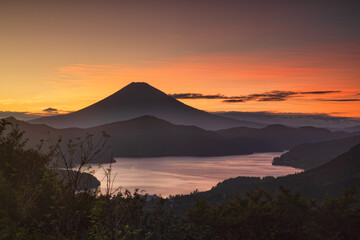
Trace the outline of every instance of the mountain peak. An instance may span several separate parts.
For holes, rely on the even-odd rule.
[[[122,89],[131,88],[145,88],[152,89],[150,88],[157,89],[153,87],[149,84],[145,82],[131,82],[131,83],[122,88]]]
[[[126,86],[124,87],[131,86],[136,86],[134,85],[141,86],[152,86],[145,82],[132,82]]]
[[[131,82],[131,83],[122,88],[121,90],[128,89],[151,89],[159,91],[158,89],[145,82]]]
[[[152,86],[145,82],[132,82],[118,91],[112,95],[113,97],[121,95],[122,97],[134,99],[132,98],[140,98],[142,99],[147,98],[151,98],[155,97],[164,96],[169,97],[165,93]]]

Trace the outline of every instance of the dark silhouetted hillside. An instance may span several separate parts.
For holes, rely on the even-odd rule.
[[[289,151],[274,159],[273,164],[278,165],[290,166],[307,170],[317,167],[326,163],[343,153],[347,152],[354,146],[360,143],[360,135],[357,136],[329,141],[313,143],[308,143],[299,145],[295,147]]]
[[[27,122],[15,119],[14,117],[10,117],[3,119],[14,125],[18,125],[21,130],[25,132],[25,138],[29,138],[26,145],[27,148],[31,148],[35,147],[39,144],[41,140],[50,140],[55,143],[60,135],[69,138],[82,137],[86,135],[86,131],[82,129],[77,128],[57,129],[48,126],[44,124],[31,124]],[[11,127],[7,127],[7,131],[9,131]],[[47,143],[50,144],[52,143]]]

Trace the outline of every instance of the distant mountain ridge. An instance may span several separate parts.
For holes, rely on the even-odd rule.
[[[353,132],[360,132],[360,125],[356,126],[350,127],[344,129],[344,131]]]
[[[29,139],[26,147],[34,147],[39,144],[41,139],[49,139],[55,143],[59,135],[64,139],[62,147],[66,147],[66,140],[86,136],[87,132],[93,135],[95,141],[101,137],[103,132],[109,133],[110,137],[108,141],[109,149],[102,159],[98,159],[97,162],[110,162],[110,152],[113,157],[151,157],[174,156],[219,156],[249,154],[256,152],[263,152],[276,151],[277,149],[261,141],[245,138],[230,139],[223,137],[215,132],[205,130],[195,126],[174,125],[164,120],[151,116],[144,116],[134,119],[107,124],[87,129],[75,128],[56,129],[43,124],[32,124],[12,118],[5,119],[8,121],[19,125],[20,129],[25,131],[25,137]]]
[[[281,124],[287,126],[293,127],[310,126],[321,128],[326,128],[332,130],[339,130],[343,129],[345,131],[360,131],[360,118],[352,117],[347,117],[333,116],[326,114],[317,114],[295,113],[278,113],[262,111],[258,112],[249,112],[232,111],[228,112],[212,112],[213,114],[221,116],[253,122],[261,123],[266,125],[277,124]]]
[[[333,140],[343,138],[349,137],[357,135],[356,133],[352,133],[341,131],[333,132],[327,129],[323,128],[318,128],[307,126],[294,128],[278,124],[273,124],[275,125],[270,125],[263,128],[255,129],[257,128],[238,127],[216,131],[221,135],[228,138],[246,137],[262,141],[275,147],[283,150],[287,150],[292,148],[299,144]]]
[[[207,130],[215,130],[238,126],[260,127],[264,125],[252,122],[237,120],[211,114],[197,109],[184,104],[174,98],[144,82],[133,82],[110,96],[96,103],[78,111],[67,114],[40,118],[28,121],[31,123],[42,123],[57,128],[64,128],[73,127],[86,128],[93,127],[109,123],[128,120],[146,115],[153,116],[178,125],[197,126]]]
[[[74,128],[56,129],[43,124],[32,124],[11,118],[13,122],[19,123],[21,129],[25,130],[30,144],[34,146],[39,143],[40,139],[56,138],[60,135],[67,139],[86,136],[86,133],[90,133],[99,138],[104,131],[110,134],[109,144],[114,157],[148,157],[171,156],[221,156],[243,154],[248,154],[258,152],[279,152],[291,148],[296,145],[311,142],[337,139],[345,137],[353,136],[354,133],[341,132],[332,132],[326,129],[308,127],[298,128],[291,128],[280,125],[273,125],[260,129],[241,127],[228,129],[217,131],[208,131],[195,126],[175,125],[164,120],[151,116],[144,116],[125,121],[121,121],[84,129],[80,128]]]

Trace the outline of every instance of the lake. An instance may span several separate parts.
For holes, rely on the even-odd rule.
[[[272,161],[274,157],[280,156],[283,152],[274,152],[270,153],[260,153],[248,155],[225,156],[219,157],[171,157],[149,158],[116,158],[116,163],[112,163],[112,175],[117,175],[114,179],[113,188],[122,187],[122,190],[128,189],[132,191],[137,188],[144,191],[149,194],[156,194],[165,197],[178,194],[187,194],[192,192],[197,189],[201,191],[209,190],[219,182],[229,178],[240,176],[255,176],[259,177],[270,176],[282,176],[302,171],[303,170],[282,166],[273,166]],[[106,186],[106,179],[104,179],[104,171],[100,169],[96,171],[95,176],[102,182],[101,187],[103,191]],[[107,167],[110,165],[105,165],[102,167]]]

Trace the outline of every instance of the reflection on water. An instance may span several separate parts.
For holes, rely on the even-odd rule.
[[[219,182],[229,178],[240,176],[256,176],[260,177],[269,176],[282,176],[302,171],[291,167],[275,166],[271,165],[273,158],[283,154],[282,153],[261,153],[257,154],[217,157],[173,157],[151,158],[116,158],[116,163],[112,163],[112,174],[117,174],[114,180],[114,188],[119,187],[126,189],[133,190],[137,188],[151,194],[157,194],[165,197],[169,195],[183,194],[187,194],[197,189],[201,191],[209,190]],[[104,178],[104,172],[100,169],[94,174],[98,179],[102,181],[102,187],[106,187],[106,181]]]

